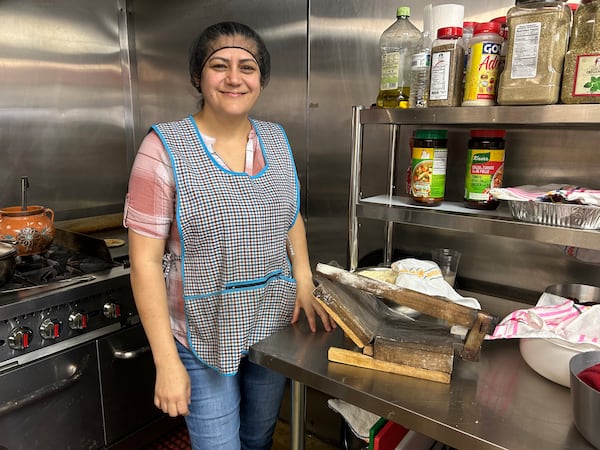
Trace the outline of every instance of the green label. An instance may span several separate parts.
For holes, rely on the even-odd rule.
[[[466,200],[483,201],[487,201],[491,200],[490,189],[496,187],[501,187],[502,183],[504,164],[504,150],[490,150],[468,149],[467,158],[467,164],[465,180],[465,193],[464,197]]]
[[[446,168],[447,158],[447,149],[435,148],[421,148],[417,147],[413,149],[411,171],[411,193],[413,197],[420,198],[432,198],[436,199],[443,198],[445,193]]]

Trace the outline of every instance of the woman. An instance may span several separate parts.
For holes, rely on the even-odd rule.
[[[185,415],[193,449],[270,449],[286,380],[283,376],[251,363],[246,356],[249,346],[291,323],[297,322],[303,309],[312,331],[316,331],[317,315],[328,332],[335,324],[312,296],[313,284],[302,217],[299,212],[299,186],[288,138],[279,124],[249,119],[249,114],[270,77],[270,56],[260,36],[248,26],[227,21],[206,28],[194,42],[190,56],[190,80],[201,95],[201,110],[182,120],[154,125],[140,146],[131,174],[123,224],[129,228],[131,282],[138,311],[152,350],[156,368],[155,405],[170,416]]]

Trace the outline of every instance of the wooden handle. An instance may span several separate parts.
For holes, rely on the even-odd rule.
[[[448,373],[417,368],[375,359],[369,356],[350,350],[334,347],[330,347],[328,351],[328,360],[353,366],[365,368],[413,377],[447,384],[450,383],[450,374]]]

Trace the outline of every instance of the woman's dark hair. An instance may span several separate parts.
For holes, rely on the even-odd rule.
[[[260,35],[247,25],[235,22],[222,22],[207,27],[195,40],[190,48],[189,69],[192,84],[201,94],[200,79],[202,70],[207,59],[214,51],[218,49],[215,45],[218,40],[224,36],[240,36],[247,39],[255,44],[256,49],[248,49],[254,56],[258,64],[260,72],[260,83],[263,88],[267,85],[270,77],[270,55]]]

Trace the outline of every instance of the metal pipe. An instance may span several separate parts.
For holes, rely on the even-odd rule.
[[[358,232],[357,203],[360,197],[361,175],[361,152],[363,136],[363,126],[361,123],[360,116],[363,106],[353,106],[352,111],[352,141],[353,145],[352,149],[351,170],[351,183],[349,197],[349,246],[349,272],[355,271],[358,265]]]
[[[290,446],[291,450],[304,450],[305,446],[304,438],[305,436],[305,417],[306,385],[295,380],[291,380],[291,415]]]

